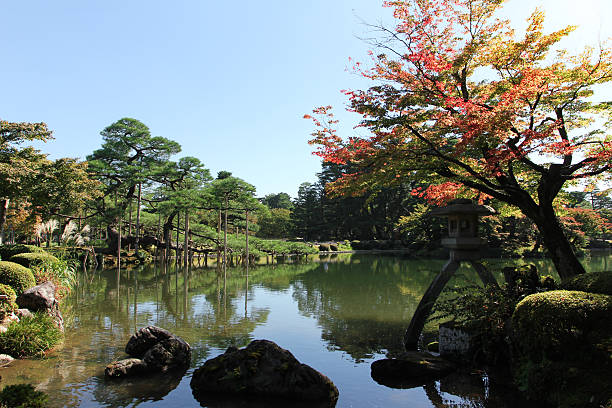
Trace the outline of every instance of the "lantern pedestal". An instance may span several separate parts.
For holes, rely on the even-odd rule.
[[[448,206],[431,211],[430,216],[448,216],[449,237],[442,239],[442,245],[450,249],[449,259],[440,272],[434,279],[423,296],[413,316],[404,338],[404,345],[407,350],[416,350],[421,332],[435,302],[450,279],[458,269],[461,262],[469,262],[474,268],[485,286],[490,285],[498,286],[494,276],[479,262],[481,255],[480,249],[487,241],[478,236],[478,216],[494,214],[495,212],[491,207],[473,204],[471,200],[459,199],[450,202]]]

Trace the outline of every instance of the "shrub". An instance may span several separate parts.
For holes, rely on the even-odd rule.
[[[518,301],[509,290],[507,286],[500,288],[489,286],[482,288],[477,285],[473,284],[453,289],[435,304],[430,320],[438,320],[442,321],[449,320],[473,334],[473,340],[472,350],[475,354],[475,359],[482,360],[490,364],[504,363],[510,359],[510,346],[507,340],[508,327],[507,323],[511,316]]]
[[[30,317],[22,317],[19,322],[15,322],[9,325],[6,332],[0,334],[0,353],[8,354],[19,358],[37,356],[43,356],[45,352],[57,345],[62,339],[62,333],[58,327],[54,323],[52,318],[45,313],[39,312]]]
[[[556,284],[547,277],[540,278],[535,267],[531,265],[525,265],[520,267],[504,268],[504,275],[508,282],[500,287],[490,286],[483,288],[473,283],[457,288],[448,289],[435,305],[430,320],[449,320],[473,333],[473,349],[476,358],[490,364],[506,363],[511,357],[510,338],[511,328],[509,323],[517,305],[526,296],[546,290]]]
[[[612,271],[607,271],[605,272],[599,272],[582,274],[567,280],[562,283],[562,289],[587,292],[612,295]]]
[[[522,300],[517,306],[512,317],[513,326],[515,334],[517,348],[521,355],[528,357],[532,360],[539,361],[545,358],[554,360],[562,358],[568,354],[574,354],[580,349],[591,345],[590,337],[597,334],[601,328],[607,327],[612,335],[612,296],[575,291],[558,290],[531,295]]]
[[[319,244],[319,251],[323,252],[327,252],[330,251],[330,245],[328,244]]]
[[[608,381],[612,376],[612,361],[609,356],[612,345],[612,296],[576,291],[559,290],[528,296],[518,304],[512,318],[514,330],[515,353],[514,368],[515,381],[521,390],[525,392],[529,398],[545,401],[560,408],[597,406],[612,398],[612,390]]]
[[[0,321],[5,319],[4,318],[19,307],[17,305],[15,302],[16,300],[16,295],[14,290],[9,286],[4,284],[0,284],[0,295],[7,296],[0,298]]]
[[[31,269],[37,284],[40,284],[47,281],[50,281],[54,283],[56,287],[56,298],[61,299],[69,293],[76,282],[76,271],[77,265],[75,260],[58,259],[56,258],[55,260],[47,259],[33,265]]]
[[[5,387],[0,393],[0,406],[15,408],[43,408],[48,406],[48,397],[44,392],[38,391],[30,384],[19,384],[15,385],[10,385]]]
[[[35,286],[36,282],[30,269],[16,263],[7,261],[0,261],[0,283],[10,286],[18,296],[31,287]]]
[[[6,245],[0,246],[0,258],[6,260],[10,259],[12,256],[23,253],[45,253],[45,250],[39,247],[32,245],[18,244],[13,245]]]
[[[12,256],[10,259],[11,262],[17,263],[28,268],[37,263],[48,261],[56,261],[59,259],[51,254],[45,253],[22,253]]]

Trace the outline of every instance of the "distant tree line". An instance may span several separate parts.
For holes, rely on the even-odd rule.
[[[255,239],[275,239],[283,241],[386,241],[415,250],[436,249],[444,231],[442,220],[429,218],[430,203],[416,192],[429,186],[415,182],[394,183],[387,187],[357,189],[350,195],[331,195],[327,186],[352,171],[351,164],[324,163],[315,183],[301,183],[295,199],[282,192],[255,198],[255,186],[223,170],[214,177],[198,158],[187,156],[176,158],[182,147],[171,139],[152,135],[148,127],[136,119],[122,118],[101,131],[103,144],[83,161],[72,158],[49,160],[46,154],[24,144],[31,141],[46,141],[52,139],[52,133],[44,123],[23,123],[1,122],[0,133],[0,238],[3,242],[60,243],[107,247],[111,252],[119,249],[136,250],[154,247],[168,256],[188,247],[192,251],[244,254],[247,229],[254,245],[251,254],[289,251],[288,247]],[[610,238],[612,222],[612,202],[608,191],[562,192],[557,205],[563,227],[573,247],[605,246]],[[483,220],[483,233],[492,245],[508,251],[535,253],[542,250],[542,239],[534,225],[519,212],[490,198],[487,202],[498,210],[498,214]]]

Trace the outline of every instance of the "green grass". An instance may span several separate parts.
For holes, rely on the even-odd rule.
[[[43,357],[44,353],[52,348],[61,342],[63,337],[62,332],[55,325],[51,317],[43,313],[36,313],[31,317],[24,317],[18,322],[13,323],[9,325],[6,332],[0,334],[0,353],[8,354],[15,358],[32,357]]]

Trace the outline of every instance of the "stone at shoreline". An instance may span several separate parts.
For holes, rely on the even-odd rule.
[[[50,280],[41,284],[28,289],[16,298],[16,302],[19,307],[27,309],[33,312],[43,311],[53,318],[54,322],[60,330],[64,331],[63,322],[63,318],[60,311],[58,302],[55,298],[56,287]]]
[[[412,351],[401,354],[398,358],[390,359],[383,359],[375,361],[371,364],[371,375],[374,380],[380,384],[395,388],[411,388],[419,386],[433,380],[439,379],[447,375],[456,370],[455,364],[440,357],[435,356],[429,353]]]
[[[0,367],[3,367],[9,364],[13,361],[14,361],[14,358],[9,355],[5,354],[0,354]]]
[[[154,326],[148,326],[140,329],[130,337],[125,350],[132,358],[122,360],[113,362],[108,365],[105,370],[106,377],[122,377],[148,373],[157,373],[188,368],[191,358],[191,352],[190,345],[179,337],[164,329]]]
[[[300,363],[290,352],[267,340],[255,340],[243,349],[230,348],[223,354],[207,361],[194,372],[191,383],[194,396],[201,402],[212,394],[250,395],[264,397],[274,397],[295,400],[321,401],[326,406],[334,406],[339,394],[337,388],[329,378],[307,365]]]
[[[20,318],[20,319],[24,317],[33,317],[33,316],[32,312],[28,309],[24,308],[19,308],[21,309],[18,309],[14,312],[16,316]]]

